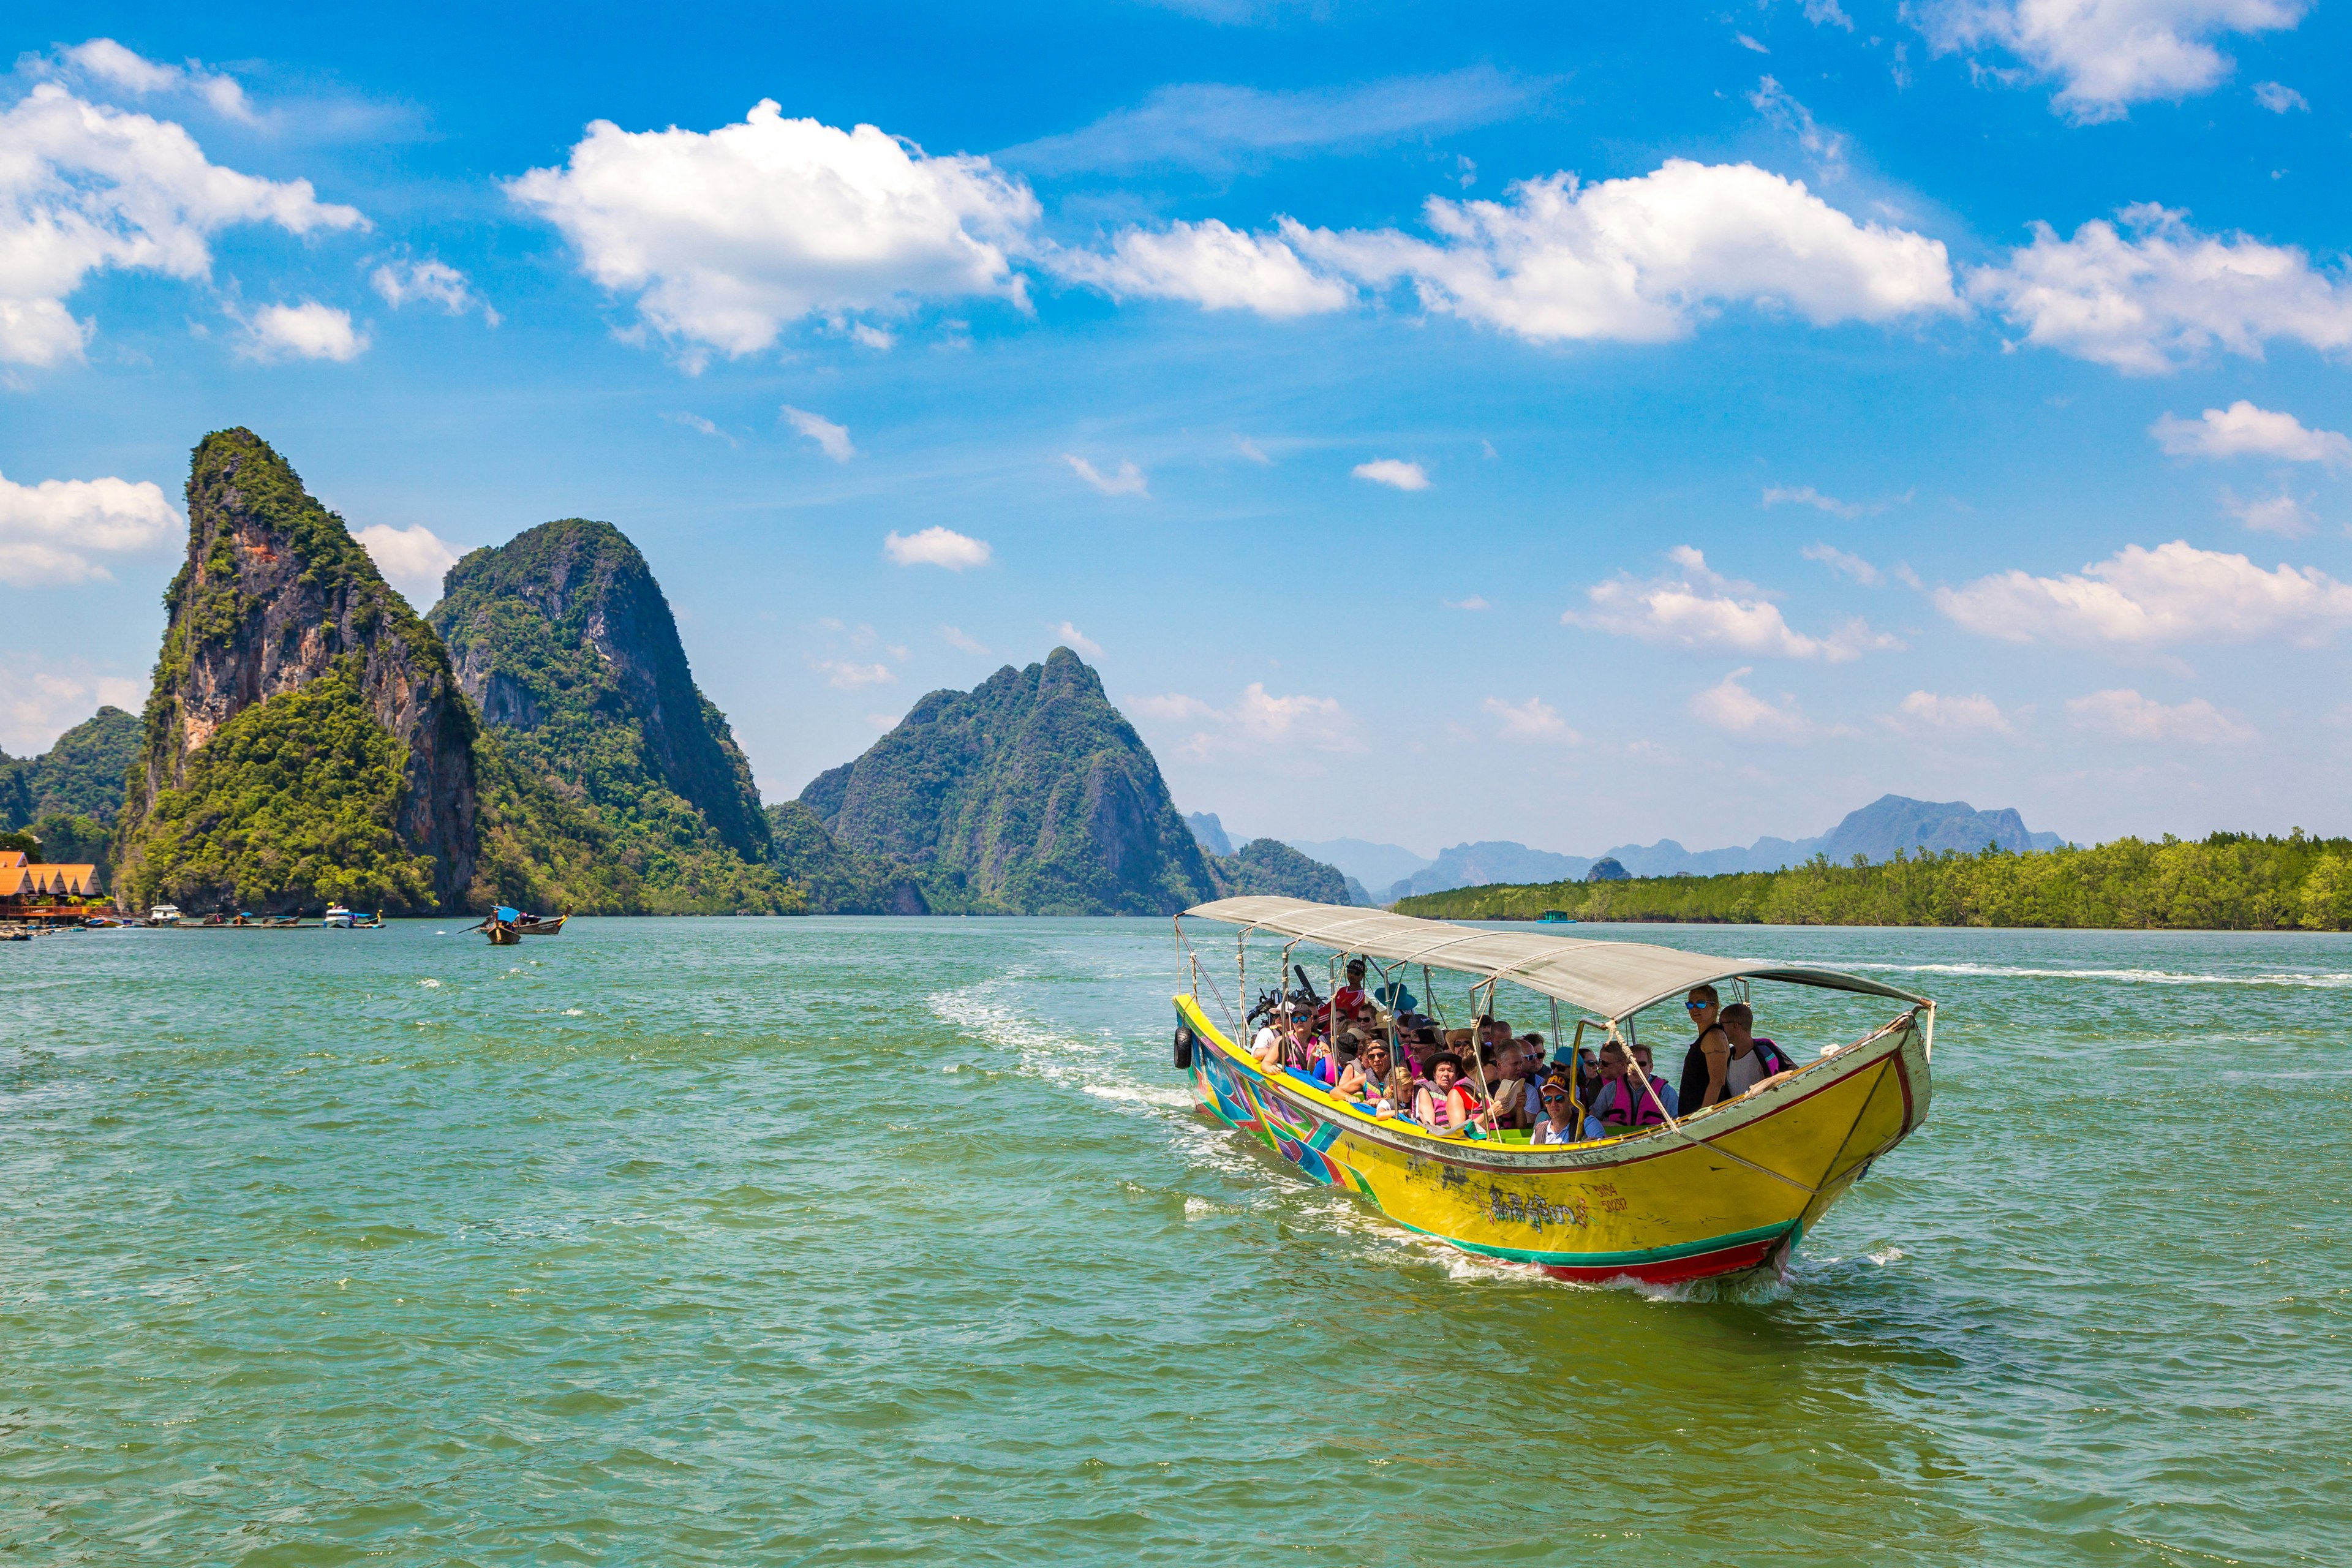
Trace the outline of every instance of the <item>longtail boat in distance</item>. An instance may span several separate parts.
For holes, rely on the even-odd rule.
[[[1202,1106],[1223,1122],[1255,1135],[1308,1176],[1366,1199],[1395,1223],[1471,1253],[1538,1267],[1559,1278],[1591,1281],[1627,1277],[1656,1284],[1782,1272],[1801,1239],[1876,1162],[1923,1124],[1928,1109],[1935,1003],[1871,978],[1803,965],[1717,958],[1655,945],[1491,930],[1279,897],[1237,897],[1199,905],[1177,919],[1180,944],[1189,948],[1187,919],[1238,925],[1240,1001],[1227,1005],[1213,974],[1234,970],[1190,952],[1190,990],[1176,995],[1175,1065],[1188,1070]],[[1554,1048],[1561,1047],[1561,1004],[1583,1015],[1573,1026],[1631,1047],[1638,1013],[1701,987],[1728,988],[1744,999],[1752,982],[1810,987],[1894,1001],[1901,1010],[1851,1039],[1790,1066],[1715,1106],[1588,1138],[1584,1104],[1575,1105],[1575,1142],[1531,1143],[1526,1134],[1469,1123],[1441,1132],[1415,1121],[1412,1108],[1357,1100],[1298,1066],[1260,1063],[1243,1037],[1263,1012],[1280,1017],[1322,1004],[1293,957],[1301,945],[1325,952],[1333,975],[1352,954],[1380,971],[1376,1026],[1397,1055],[1402,1017],[1435,1004],[1433,969],[1469,976],[1471,1016],[1495,1012],[1495,988],[1507,983],[1549,999]],[[1253,934],[1284,940],[1276,990],[1245,1015]],[[1680,1072],[1679,1050],[1654,1064],[1667,1082]],[[1407,969],[1419,969],[1425,1005],[1404,989]],[[1560,1051],[1569,1084],[1578,1079],[1573,1047]],[[1203,998],[1218,1006],[1224,1027],[1211,1021]],[[1295,972],[1304,991],[1285,991]]]

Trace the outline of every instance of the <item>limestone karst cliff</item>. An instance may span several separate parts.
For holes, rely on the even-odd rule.
[[[340,518],[311,497],[287,461],[249,429],[213,433],[194,450],[187,489],[188,557],[166,593],[167,625],[115,834],[117,883],[130,901],[171,900],[190,909],[312,910],[330,900],[408,912],[477,908],[495,899],[538,903],[612,904],[610,865],[592,820],[515,769],[482,733],[439,639],[387,584]]]
[[[475,550],[452,568],[427,621],[445,641],[458,681],[511,760],[595,815],[644,907],[658,912],[771,910],[789,905],[785,885],[768,864],[769,829],[747,762],[720,711],[697,688],[669,605],[639,551],[611,524],[573,519],[540,524],[499,547]]]
[[[1150,752],[1108,699],[1097,674],[1068,649],[1056,647],[1043,664],[1003,668],[972,691],[936,690],[919,700],[902,721],[854,762],[818,776],[799,797],[837,842],[865,856],[907,867],[919,876],[932,910],[1040,914],[1165,914],[1216,896],[1208,860],[1174,806]]]

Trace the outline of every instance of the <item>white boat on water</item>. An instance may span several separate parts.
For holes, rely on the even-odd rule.
[[[156,927],[167,927],[176,925],[182,918],[181,912],[177,906],[166,903],[153,906],[147,918],[147,924]]]
[[[355,912],[337,903],[328,908],[322,921],[322,925],[329,929],[352,929],[356,917]]]

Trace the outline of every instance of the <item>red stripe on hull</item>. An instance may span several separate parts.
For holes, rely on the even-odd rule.
[[[1622,1278],[1657,1284],[1675,1284],[1760,1268],[1784,1238],[1769,1237],[1722,1250],[1646,1264],[1591,1267],[1539,1265],[1548,1275],[1563,1279],[1593,1282]]]

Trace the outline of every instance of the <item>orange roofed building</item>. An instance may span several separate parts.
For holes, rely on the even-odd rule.
[[[57,865],[32,863],[22,850],[0,850],[0,918],[42,918],[82,915],[85,911],[82,901],[100,896],[95,865]]]

